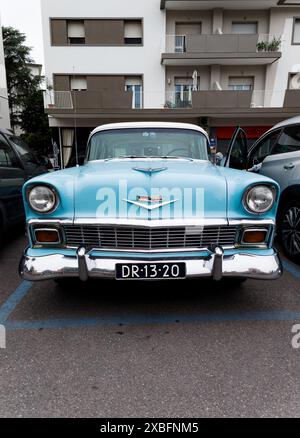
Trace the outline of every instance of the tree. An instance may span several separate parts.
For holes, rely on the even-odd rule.
[[[20,126],[24,132],[24,138],[33,148],[45,153],[51,144],[51,133],[48,124],[47,116],[44,111],[42,92],[40,88],[43,77],[37,76],[33,76],[27,65],[33,61],[30,56],[31,48],[25,45],[26,35],[11,27],[2,27],[5,62],[6,68],[11,123],[13,130],[16,126]]]

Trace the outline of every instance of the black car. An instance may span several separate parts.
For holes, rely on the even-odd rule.
[[[16,136],[7,130],[0,129],[0,243],[7,228],[22,222],[24,218],[24,214],[22,198],[22,187],[25,182],[33,177],[48,172],[44,162],[39,159],[20,138]]]

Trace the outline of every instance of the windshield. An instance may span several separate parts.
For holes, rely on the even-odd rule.
[[[208,141],[204,134],[193,130],[175,129],[151,129],[122,129],[99,132],[93,135],[90,141],[88,157],[89,161],[110,159],[127,158],[167,158],[171,159],[178,158],[204,160],[208,160]]]

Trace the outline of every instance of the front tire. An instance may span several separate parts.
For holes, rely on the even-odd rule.
[[[300,200],[295,199],[287,202],[282,211],[279,219],[279,223],[278,230],[280,241],[282,244],[285,253],[288,258],[297,263],[300,263]]]

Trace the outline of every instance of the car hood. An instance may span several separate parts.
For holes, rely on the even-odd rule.
[[[217,167],[208,162],[194,162],[183,160],[114,160],[103,162],[91,162],[82,167],[75,184],[75,218],[85,218],[120,217],[135,218],[160,219],[180,217],[191,218],[197,217],[216,218],[224,218],[226,210],[226,180]],[[138,201],[138,196],[150,196],[153,196],[151,205],[152,210],[130,203]],[[148,202],[142,203],[145,207],[150,206]],[[164,203],[172,203],[159,207]]]
[[[271,184],[276,187],[279,194],[279,187],[277,183],[270,179],[261,175],[215,166],[206,161],[164,160],[125,160],[91,162],[82,166],[42,175],[27,182],[23,188],[24,201],[27,219],[80,220],[90,219],[95,221],[108,218],[171,219],[178,217],[188,219],[212,219],[216,221],[227,219],[239,220],[248,219],[258,219],[257,215],[249,213],[244,207],[242,202],[245,191],[250,187],[257,184]],[[46,184],[54,187],[59,196],[59,203],[55,211],[47,215],[39,215],[31,210],[26,199],[26,188],[36,184]],[[150,196],[154,196],[153,203],[143,202],[143,208],[130,203],[137,201],[137,196]],[[274,220],[277,207],[277,202],[271,211],[263,215],[264,219]],[[160,206],[164,202],[170,200],[172,204]],[[144,205],[153,206],[153,210],[146,209]]]

